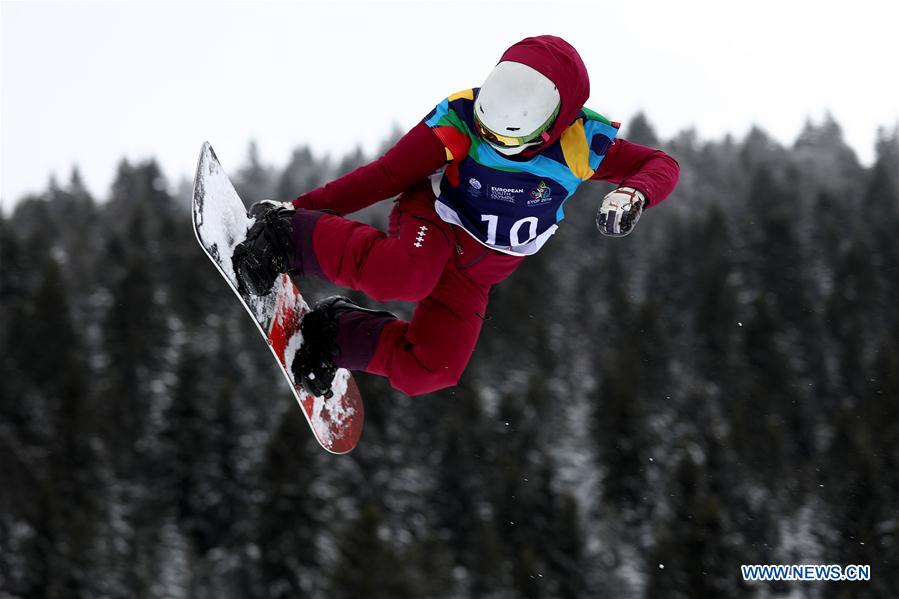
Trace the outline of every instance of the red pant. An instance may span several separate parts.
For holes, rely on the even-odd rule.
[[[471,356],[481,328],[491,286],[510,275],[523,259],[486,248],[463,230],[440,219],[434,209],[434,195],[426,181],[406,191],[394,205],[388,233],[367,225],[337,216],[298,209],[294,221],[294,233],[297,244],[296,266],[301,273],[319,275],[336,284],[359,290],[379,301],[398,300],[418,302],[411,322],[389,319],[368,327],[354,324],[350,331],[360,331],[355,337],[340,336],[341,355],[354,355],[353,359],[344,360],[368,372],[386,376],[393,387],[411,395],[427,393],[456,384]],[[373,341],[371,331],[377,329],[377,342]],[[359,355],[367,356],[360,363]]]

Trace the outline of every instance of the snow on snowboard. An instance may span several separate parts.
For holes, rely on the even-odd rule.
[[[244,205],[218,160],[209,142],[203,144],[198,163],[193,190],[193,225],[198,241],[250,315],[276,358],[316,438],[323,448],[335,454],[347,453],[355,447],[361,435],[364,417],[363,405],[358,388],[349,371],[340,368],[332,383],[332,398],[315,397],[304,391],[300,385],[294,382],[291,366],[294,355],[303,342],[300,325],[303,315],[310,309],[288,274],[283,274],[276,280],[273,291],[268,295],[260,297],[239,293],[231,259],[234,248],[245,239],[247,231],[254,221],[248,216]]]

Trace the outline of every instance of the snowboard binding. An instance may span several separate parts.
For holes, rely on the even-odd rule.
[[[232,262],[238,285],[240,293],[262,296],[269,294],[279,274],[289,271],[289,257],[293,254],[292,225],[293,210],[281,204],[270,200],[254,203],[247,213],[256,220],[247,233],[246,239],[235,247],[232,257]]]
[[[304,315],[300,327],[304,342],[295,355],[291,368],[295,382],[299,383],[303,389],[312,395],[331,399],[333,393],[331,387],[338,368],[335,361],[340,349],[337,344],[337,335],[339,327],[339,315],[349,311],[367,312],[374,315],[395,317],[393,313],[363,308],[348,298],[341,296],[332,296],[322,300],[316,304],[313,310]]]

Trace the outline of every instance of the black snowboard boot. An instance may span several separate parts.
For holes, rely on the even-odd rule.
[[[235,248],[232,258],[233,269],[237,279],[239,291],[258,296],[266,295],[271,292],[273,284],[280,274],[288,271],[290,258],[294,250],[292,220],[294,211],[276,202],[268,200],[253,204],[248,211],[249,215],[257,220],[248,230],[246,239]]]
[[[303,338],[303,344],[296,353],[291,367],[294,379],[310,394],[327,398],[332,396],[331,386],[338,367],[335,362],[339,351],[337,340],[339,328],[339,315],[349,311],[367,312],[373,315],[395,317],[392,313],[364,308],[344,296],[331,296],[318,302],[313,309],[303,317],[300,328]]]

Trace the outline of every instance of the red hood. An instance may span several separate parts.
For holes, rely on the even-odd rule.
[[[551,80],[556,86],[560,94],[561,104],[559,115],[556,121],[549,131],[549,143],[555,142],[572,122],[589,97],[589,78],[585,65],[574,47],[560,37],[549,35],[542,35],[524,39],[510,47],[502,56],[499,62],[510,61],[522,63],[533,68]],[[540,150],[540,149],[523,151],[524,156],[533,155]]]

